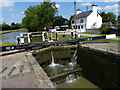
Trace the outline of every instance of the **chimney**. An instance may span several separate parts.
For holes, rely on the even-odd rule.
[[[95,2],[92,6],[93,10],[93,12],[97,12],[97,4]]]
[[[81,10],[79,9],[77,9],[76,12],[77,16],[80,12],[81,14]]]

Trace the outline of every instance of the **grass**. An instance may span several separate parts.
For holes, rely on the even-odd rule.
[[[11,45],[15,45],[16,43],[4,41],[0,41],[0,46],[4,46]]]
[[[80,34],[89,34],[100,35],[107,35],[105,34],[96,33],[90,32],[84,32]]]
[[[116,40],[108,39],[101,39],[97,40],[87,41],[83,41],[80,43],[84,43],[95,42],[107,42],[116,43],[120,43],[120,40]]]
[[[25,28],[21,28],[21,29],[12,30],[8,30],[0,31],[0,35],[1,34],[12,32],[21,31],[25,31],[26,29]]]

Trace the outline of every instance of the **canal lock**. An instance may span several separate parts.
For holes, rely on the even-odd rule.
[[[77,51],[76,46],[71,46],[69,47],[54,47],[54,48],[52,47],[46,50],[41,51],[36,53],[37,54],[33,54],[37,60],[40,65],[41,67],[42,65],[42,67],[47,74],[51,81],[53,82],[54,86],[56,86],[61,83],[66,82],[71,82],[77,78],[79,78],[80,75],[81,77],[81,72],[82,68],[81,70],[80,65],[77,64]]]

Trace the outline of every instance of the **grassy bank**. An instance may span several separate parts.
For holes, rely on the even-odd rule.
[[[87,41],[83,41],[80,43],[84,43],[95,42],[107,42],[116,43],[120,43],[120,40],[116,40],[108,39],[101,39],[97,40]]]
[[[4,46],[11,45],[15,45],[15,43],[11,42],[4,41],[0,41],[0,46]]]
[[[26,31],[26,28],[22,28],[20,29],[12,30],[8,30],[0,31],[0,35],[1,34],[12,32],[21,31]]]

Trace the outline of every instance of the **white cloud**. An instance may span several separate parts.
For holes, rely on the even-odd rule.
[[[12,7],[11,9],[10,7],[9,11],[13,11]]]
[[[58,4],[54,5],[57,7],[55,8],[60,8],[60,5]]]
[[[20,13],[23,14],[24,14],[24,10],[23,12]]]
[[[15,16],[15,14],[11,14],[11,16]]]
[[[118,4],[113,4],[115,5],[108,5],[104,7],[98,7],[98,10],[111,10],[118,9]]]
[[[104,0],[104,2],[118,2],[120,0]]]
[[[11,18],[14,19],[15,19],[15,14],[11,14]]]
[[[0,18],[0,21],[3,21],[4,19],[5,18]]]
[[[0,8],[7,7],[14,6],[14,2],[6,0],[3,1],[3,0],[0,2]]]
[[[118,13],[118,4],[113,4],[115,5],[108,5],[104,7],[98,7],[98,10],[101,10],[107,12],[113,12],[114,14]]]
[[[85,6],[91,6],[93,4],[89,3],[83,3],[80,5]]]
[[[10,23],[13,23],[15,21],[10,21]]]

